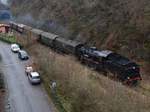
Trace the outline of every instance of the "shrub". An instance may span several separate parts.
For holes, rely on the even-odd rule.
[[[5,34],[0,34],[0,40],[6,42],[7,43],[11,43],[9,44],[13,43],[16,43],[16,39],[15,36],[9,36]]]

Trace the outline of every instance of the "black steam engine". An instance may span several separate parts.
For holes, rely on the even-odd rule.
[[[121,55],[108,50],[98,50],[94,47],[88,47],[83,44],[83,43],[75,41],[69,40],[62,38],[57,35],[50,33],[46,32],[36,29],[30,27],[25,25],[19,24],[12,22],[10,22],[10,25],[12,29],[22,34],[26,34],[27,31],[30,30],[32,35],[36,36],[37,40],[41,43],[48,46],[57,51],[69,54],[71,54],[77,57],[81,62],[86,64],[91,67],[99,71],[105,71],[106,75],[109,72],[113,74],[116,78],[127,84],[134,84],[141,80],[140,71],[140,69],[138,65],[127,58],[122,56]]]
[[[107,76],[107,74],[108,72],[113,73],[113,76],[125,83],[128,84],[133,84],[137,83],[138,80],[141,80],[140,71],[139,65],[138,65],[134,62],[133,62],[127,58],[122,56],[121,55],[108,50],[104,50],[100,51],[95,48],[89,48],[81,47],[80,52],[78,56],[81,61],[82,62],[92,67],[97,70],[101,71],[105,71]]]

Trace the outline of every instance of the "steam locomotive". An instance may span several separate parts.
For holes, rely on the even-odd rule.
[[[139,65],[138,65],[134,62],[133,62],[127,58],[122,56],[121,55],[108,50],[104,50],[100,51],[95,48],[88,48],[82,47],[79,52],[80,52],[78,56],[79,56],[80,61],[89,65],[95,69],[100,71],[104,71],[113,73],[113,76],[125,83],[128,84],[136,84],[138,80],[141,80],[140,71]]]
[[[135,84],[142,79],[140,73],[140,69],[139,65],[125,57],[112,51],[106,50],[98,50],[97,48],[93,47],[88,47],[83,43],[76,41],[69,40],[61,37],[58,36],[60,35],[56,35],[51,33],[45,32],[41,30],[33,28],[29,26],[12,22],[10,22],[10,25],[11,29],[15,31],[24,35],[28,36],[27,32],[30,32],[31,36],[36,37],[39,42],[57,51],[62,52],[67,54],[71,54],[78,58],[81,62],[86,64],[95,69],[99,71],[105,71],[106,75],[108,72],[114,74],[112,75],[123,82],[123,83],[128,84]]]

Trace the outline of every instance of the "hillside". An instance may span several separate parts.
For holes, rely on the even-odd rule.
[[[135,57],[139,59],[149,59],[150,45],[149,26],[150,28],[150,17],[149,0],[133,0],[135,1],[127,0],[108,0],[110,1],[102,0],[81,0],[83,1],[78,0],[74,1],[74,0],[43,0],[12,0],[11,8],[14,15],[16,17],[17,21],[41,28],[47,31],[53,32],[62,36],[66,38],[77,39],[81,41],[87,42],[89,44],[95,45],[100,48],[105,48],[114,50],[131,57]]]
[[[71,112],[117,112],[149,112],[149,105],[150,75],[150,71],[147,65],[150,60],[150,34],[149,30],[150,26],[150,9],[149,0],[89,0],[11,0],[11,10],[14,16],[15,21],[23,23],[51,32],[58,34],[65,38],[68,38],[74,40],[79,40],[85,42],[90,45],[94,45],[101,49],[110,49],[118,52],[130,58],[136,62],[141,65],[141,74],[143,79],[138,87],[133,88],[127,87],[116,81],[111,80],[108,78],[84,66],[83,66],[71,56],[62,55],[55,53],[48,48],[37,43],[31,46],[27,46],[28,52],[32,55],[40,70],[45,83],[48,85],[49,81],[54,80],[57,82],[58,86],[57,91],[65,108]],[[24,39],[19,37],[23,44]]]

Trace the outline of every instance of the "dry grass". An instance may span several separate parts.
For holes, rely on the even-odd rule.
[[[43,77],[50,81],[55,80],[56,81],[58,85],[57,89],[61,99],[65,107],[68,111],[69,112],[149,112],[150,110],[150,97],[146,95],[143,95],[140,91],[139,93],[135,91],[136,90],[124,86],[120,83],[119,82],[115,82],[106,77],[103,76],[98,73],[95,72],[77,62],[76,59],[70,56],[60,55],[51,51],[50,49],[45,47],[38,44],[34,45],[27,49],[33,57],[34,61],[36,61],[39,66],[38,67],[42,72]]]

